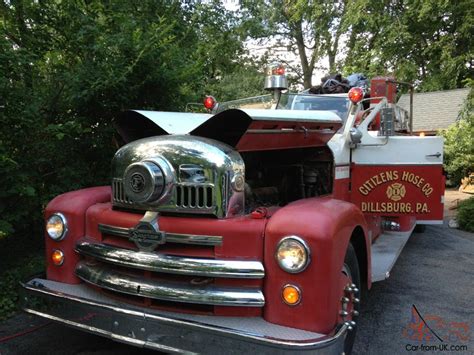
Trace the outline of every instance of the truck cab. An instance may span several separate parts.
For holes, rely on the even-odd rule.
[[[46,275],[23,283],[23,310],[77,328],[134,345],[168,352],[237,353],[248,351],[275,353],[294,352],[349,353],[355,336],[362,292],[374,282],[385,279],[416,223],[438,223],[442,218],[442,140],[436,137],[415,137],[396,130],[397,108],[388,96],[365,98],[360,87],[347,94],[323,95],[281,93],[285,88],[284,74],[278,66],[270,69],[265,85],[273,94],[225,103],[211,102],[206,114],[147,111],[126,111],[117,119],[116,126],[125,144],[113,156],[111,185],[65,193],[53,199],[45,210]],[[376,104],[364,110],[364,100],[379,99]]]

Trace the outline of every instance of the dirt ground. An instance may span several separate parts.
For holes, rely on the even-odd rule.
[[[445,191],[444,219],[448,221],[456,216],[457,210],[456,208],[459,203],[460,202],[474,196],[473,194],[464,193],[457,190],[459,189],[450,188]]]

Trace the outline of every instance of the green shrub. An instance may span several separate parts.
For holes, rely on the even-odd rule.
[[[460,229],[471,232],[474,232],[474,197],[470,197],[470,198],[460,203],[458,209],[458,215],[457,217]]]
[[[44,270],[44,258],[42,254],[34,257],[25,257],[21,263],[0,275],[0,321],[14,315],[17,310],[19,298],[19,289],[20,287],[19,282],[34,274],[36,274]]]

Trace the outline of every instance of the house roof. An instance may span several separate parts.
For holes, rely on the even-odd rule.
[[[469,94],[470,88],[463,88],[461,89],[418,93],[414,93],[413,102],[413,131],[422,131],[427,132],[432,131],[436,131],[440,129],[446,129],[457,120],[465,100]],[[397,104],[409,112],[410,98],[409,94],[403,94]]]

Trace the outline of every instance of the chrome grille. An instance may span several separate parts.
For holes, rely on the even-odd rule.
[[[113,201],[114,202],[122,204],[127,204],[131,205],[132,201],[127,197],[124,190],[123,183],[121,179],[113,179],[112,185],[112,189]]]
[[[207,209],[213,207],[213,186],[207,185],[209,186],[196,185],[198,186],[184,185],[176,185],[176,207],[181,208],[205,208]]]
[[[174,197],[172,207],[180,211],[192,210],[193,211],[203,210],[203,212],[212,210],[215,206],[214,197],[214,186],[210,184],[201,185],[179,184],[175,186]],[[122,179],[113,179],[112,186],[113,204],[133,206],[142,209],[140,205],[134,203],[129,199],[125,193]],[[169,209],[170,206],[163,206],[163,210]]]

